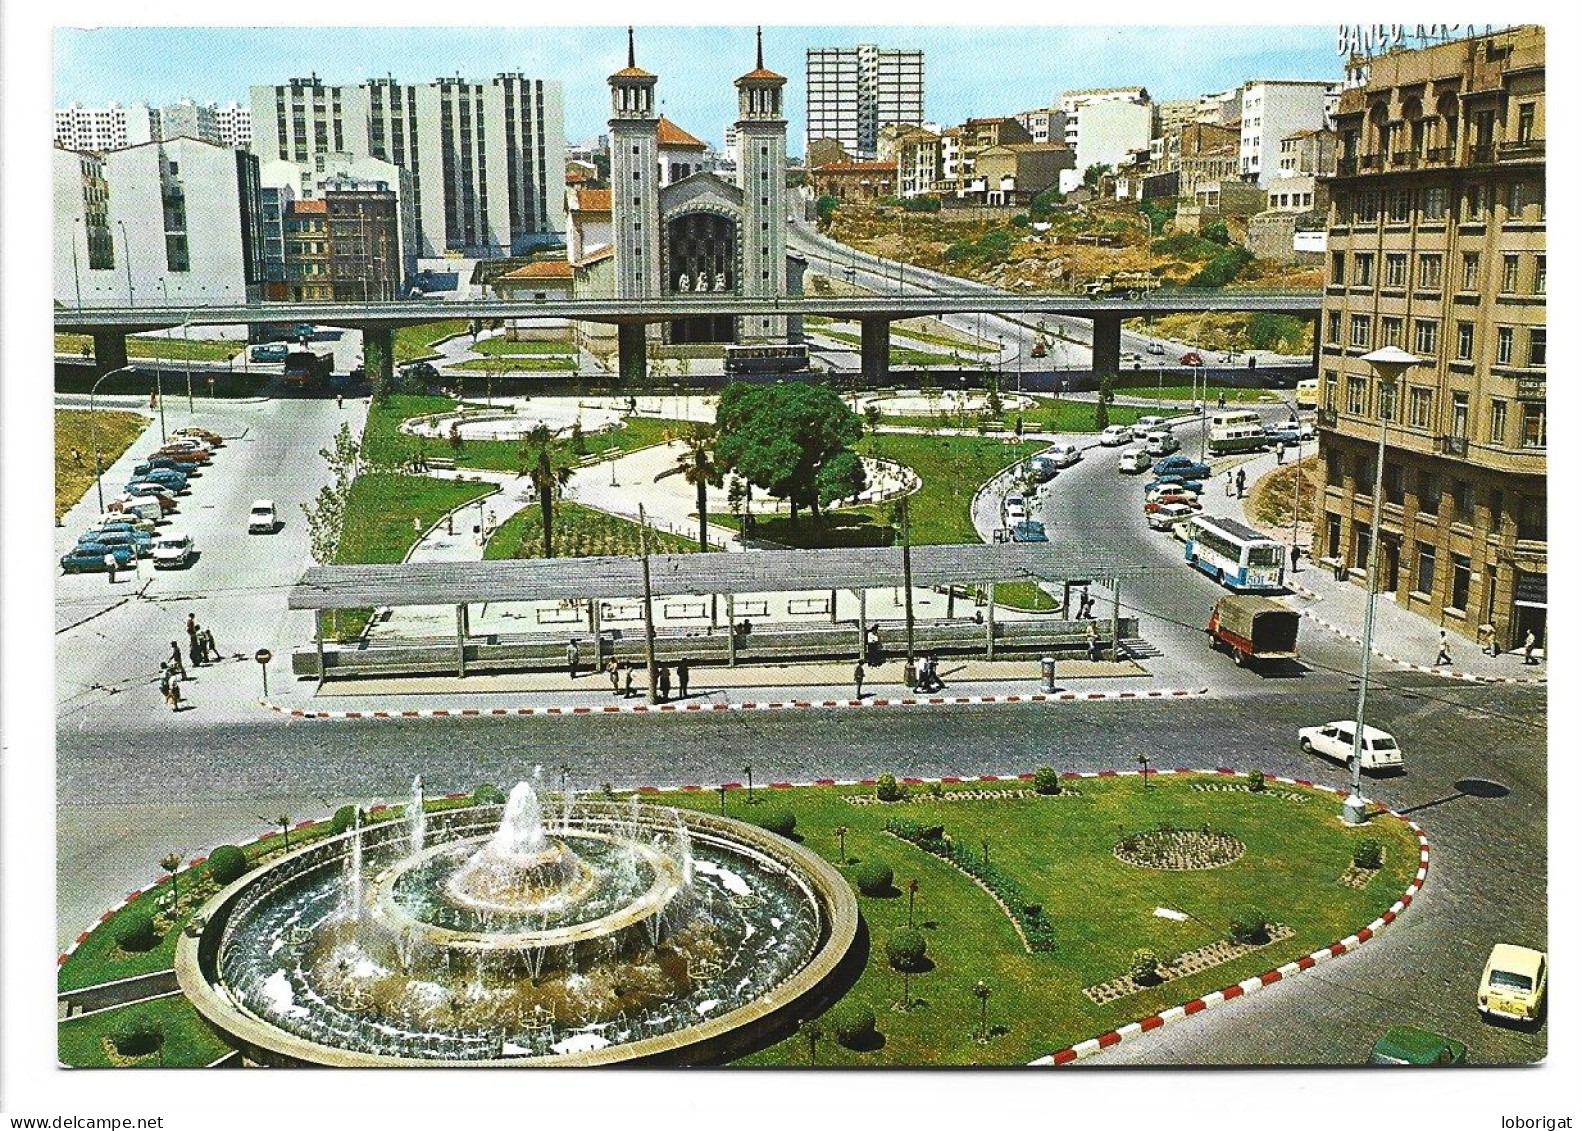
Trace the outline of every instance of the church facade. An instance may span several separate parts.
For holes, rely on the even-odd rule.
[[[612,116],[609,122],[610,182],[608,193],[572,190],[568,211],[570,230],[568,245],[577,297],[652,299],[724,293],[739,296],[777,298],[800,292],[804,261],[786,251],[786,123],[783,100],[785,78],[763,67],[761,33],[756,68],[734,81],[738,98],[736,184],[719,177],[702,158],[708,147],[656,112],[657,76],[637,66],[629,28],[628,66],[609,77]],[[801,339],[801,327],[783,316],[745,318],[726,315],[682,319],[649,329],[648,336],[676,346],[775,343]],[[608,339],[611,328],[589,327],[583,333]]]

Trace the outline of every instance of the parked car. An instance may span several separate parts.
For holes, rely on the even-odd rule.
[[[1167,353],[1163,344],[1155,341],[1149,343],[1146,347],[1145,352],[1150,355],[1161,356]]]
[[[153,498],[161,508],[162,513],[169,514],[177,509],[178,503],[173,491],[154,482],[144,480],[128,482],[123,489],[126,495],[136,498]]]
[[[1391,1027],[1374,1044],[1370,1058],[1371,1065],[1443,1066],[1458,1065],[1466,1061],[1466,1047],[1462,1042],[1413,1026],[1400,1025]]]
[[[134,466],[133,471],[135,476],[146,476],[157,470],[164,470],[176,472],[185,477],[196,476],[199,472],[196,464],[183,461],[167,456],[154,456]]]
[[[1203,359],[1199,353],[1195,351],[1188,351],[1180,357],[1180,364],[1184,366],[1200,367],[1204,365]]]
[[[409,380],[427,383],[439,381],[439,371],[429,362],[418,361],[407,364],[401,368],[402,375]]]
[[[1079,462],[1082,457],[1082,452],[1075,444],[1065,443],[1058,443],[1050,447],[1044,454],[1058,468],[1067,468]]]
[[[275,506],[272,500],[261,499],[254,501],[249,511],[248,528],[248,533],[274,533],[278,527],[278,519]]]
[[[130,548],[138,557],[145,556],[151,550],[153,540],[152,536],[143,532],[127,530],[101,530],[87,531],[79,537],[78,544],[99,544],[115,547],[124,546]]]
[[[224,446],[224,437],[217,433],[210,430],[198,427],[186,427],[170,433],[173,438],[188,437],[204,441],[212,450]]]
[[[1298,731],[1300,748],[1306,753],[1314,753],[1344,764],[1350,762],[1357,725],[1352,720],[1342,720],[1319,726],[1302,728]],[[1404,766],[1402,754],[1392,734],[1376,728],[1364,726],[1361,753],[1361,767],[1364,771],[1403,770]]]
[[[1533,1022],[1539,1020],[1542,1014],[1547,990],[1547,953],[1512,944],[1500,943],[1494,946],[1484,968],[1477,993],[1477,1007],[1482,1016],[1521,1022]]]
[[[166,534],[155,542],[152,549],[153,566],[157,569],[166,568],[181,568],[189,564],[195,551],[193,539],[189,535],[181,534]]]
[[[1201,505],[1196,496],[1183,492],[1164,492],[1156,495],[1146,500],[1143,506],[1144,516],[1151,516],[1169,506],[1184,506],[1195,513],[1201,510]]]
[[[1180,446],[1179,441],[1170,430],[1161,429],[1148,432],[1146,436],[1145,446],[1149,454],[1158,457],[1166,456],[1178,450]]]
[[[1283,442],[1287,444],[1296,444],[1302,437],[1301,425],[1296,421],[1287,420],[1265,424],[1264,431],[1272,442]]]
[[[1176,453],[1167,456],[1159,461],[1156,472],[1161,475],[1174,475],[1187,479],[1206,479],[1213,473],[1208,464],[1199,462],[1184,454]]]
[[[140,513],[125,510],[117,511],[108,510],[95,518],[90,524],[89,529],[98,528],[112,529],[125,528],[152,533],[156,527],[156,520]],[[157,514],[157,503],[155,509]]]
[[[1110,425],[1101,432],[1099,438],[1099,443],[1104,446],[1119,446],[1130,442],[1133,438],[1130,428],[1123,425]]]
[[[109,500],[106,504],[107,512],[114,515],[126,515],[156,523],[162,518],[165,512],[158,498],[150,496],[131,496],[123,495]]]
[[[1145,415],[1138,418],[1131,427],[1134,434],[1144,434],[1159,429],[1169,429],[1164,417],[1157,415]]]
[[[252,346],[250,352],[250,361],[264,363],[275,363],[284,362],[290,351],[290,346],[282,342],[271,342]]]
[[[1139,473],[1148,469],[1152,463],[1152,458],[1144,448],[1129,448],[1121,453],[1118,462],[1118,470],[1122,473]]]
[[[1033,455],[1029,461],[1029,472],[1034,479],[1039,482],[1047,482],[1055,478],[1059,470],[1053,459],[1046,455]]]
[[[1160,504],[1146,514],[1146,520],[1150,528],[1161,531],[1170,530],[1178,524],[1189,519],[1197,512],[1197,508],[1185,502],[1170,502]]]
[[[139,473],[134,472],[132,482],[149,482],[167,489],[177,494],[184,492],[188,489],[188,481],[186,476],[180,472],[165,468],[153,468],[145,472]]]
[[[1025,497],[1017,492],[1005,495],[1002,506],[1003,516],[1006,525],[1010,526],[1023,521],[1027,518],[1026,503]]]
[[[1027,520],[1015,524],[1010,527],[1010,538],[1012,542],[1021,543],[1045,543],[1049,541],[1045,526],[1042,522]]]
[[[129,546],[109,546],[101,543],[87,542],[76,545],[59,560],[64,573],[85,572],[101,572],[106,570],[104,559],[107,553],[113,555],[118,567],[129,568],[134,565],[135,555]]]
[[[1145,485],[1144,494],[1145,501],[1153,501],[1162,499],[1166,496],[1180,496],[1195,503],[1203,492],[1203,485],[1200,481],[1188,480],[1172,476],[1156,478]],[[1164,501],[1174,501],[1172,498]]]
[[[203,441],[191,438],[173,438],[156,450],[155,454],[206,464],[212,460],[212,451]]]

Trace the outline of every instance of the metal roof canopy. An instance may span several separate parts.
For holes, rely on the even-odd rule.
[[[451,605],[511,602],[641,597],[643,590],[640,556],[607,556],[586,558],[504,560],[469,563],[416,563],[381,565],[315,566],[308,569],[289,593],[288,609],[303,610]],[[876,548],[650,555],[651,589],[656,596],[699,595],[897,587],[903,583],[902,548]],[[1043,544],[972,544],[917,546],[911,550],[913,585],[926,586],[1024,580],[1062,581],[1069,578],[1124,577],[1141,573],[1139,567],[1098,560],[1078,547]]]

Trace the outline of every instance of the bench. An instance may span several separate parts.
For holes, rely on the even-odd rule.
[[[425,456],[424,461],[429,470],[454,470],[458,467],[455,458],[443,457],[429,457]]]

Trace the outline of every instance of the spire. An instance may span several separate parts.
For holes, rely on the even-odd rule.
[[[628,30],[628,68],[635,68],[635,46],[634,31],[633,27],[629,25]]]
[[[757,28],[757,35],[756,70],[764,70],[762,35],[762,28],[760,24]]]

